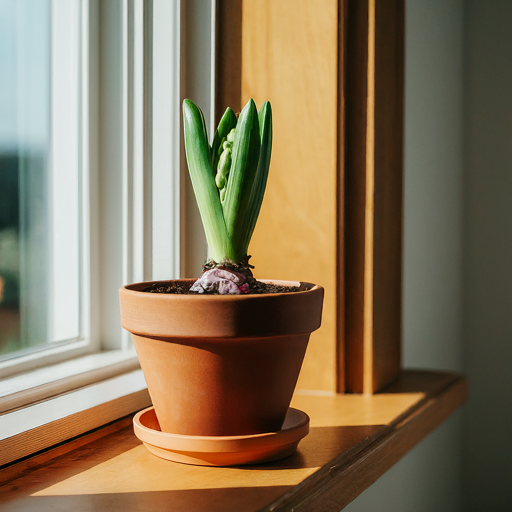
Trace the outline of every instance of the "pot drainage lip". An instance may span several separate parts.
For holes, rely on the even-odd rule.
[[[298,444],[309,432],[309,418],[307,414],[297,409],[289,408],[282,429],[276,432],[236,436],[196,436],[172,434],[161,432],[153,406],[135,414],[133,421],[135,434],[144,444],[151,453],[165,459],[190,464],[214,466],[229,466],[260,463],[281,459],[294,453]]]

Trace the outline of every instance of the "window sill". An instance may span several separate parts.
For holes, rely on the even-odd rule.
[[[0,466],[7,464],[78,436],[150,405],[151,403],[142,371],[136,370],[116,377],[101,381],[89,386],[4,414],[0,418]]]
[[[10,411],[95,383],[140,368],[134,349],[128,350],[114,350],[92,354],[34,370],[0,380],[0,414]]]
[[[132,427],[126,419],[106,427],[102,438],[99,431],[57,448],[52,461],[50,451],[39,461],[35,458],[9,467],[0,472],[0,481],[8,482],[2,488],[2,500],[17,510],[51,509],[84,510],[153,510],[172,505],[175,509],[222,511],[235,510],[257,511],[339,511],[369,486],[465,401],[467,386],[464,377],[457,374],[419,371],[406,371],[399,380],[384,392],[374,395],[351,395],[319,396],[296,393],[292,405],[307,412],[311,418],[311,432],[300,444],[296,454],[277,462],[244,468],[211,468],[171,463],[151,455],[134,435]]]

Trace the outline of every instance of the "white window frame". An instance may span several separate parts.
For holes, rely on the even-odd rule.
[[[82,177],[81,168],[86,168],[88,152],[79,150],[82,145],[86,148],[87,137],[84,128],[87,122],[87,96],[82,93],[88,90],[87,83],[89,75],[87,62],[89,53],[88,40],[88,26],[89,16],[85,16],[87,4],[81,0],[74,2],[68,2],[61,0],[51,0],[51,37],[52,65],[51,112],[52,131],[58,132],[60,140],[52,140],[50,159],[57,169],[57,178],[65,178],[64,171],[65,166],[72,166],[79,181],[82,194],[82,202],[86,205],[88,188]],[[87,330],[88,320],[88,308],[81,308],[80,318],[81,332],[78,338],[7,355],[0,360],[0,376],[4,378],[16,373],[28,370],[97,350],[90,342]],[[59,80],[60,74],[64,72],[64,77],[68,78],[64,71],[70,60],[77,57],[81,68],[75,84],[76,91],[71,92],[62,87],[63,80]],[[50,302],[48,323],[50,327],[55,324],[53,311],[54,299],[52,291],[55,287],[53,283],[59,280],[55,274],[56,264],[62,266],[64,255],[58,261],[52,262],[48,271],[50,286]],[[78,40],[69,45],[69,34],[64,33],[70,20],[79,21]],[[73,103],[76,108],[71,113],[71,118],[62,112],[62,106],[54,99],[66,96],[67,104]],[[81,304],[87,303],[87,275],[83,275],[80,280]],[[87,230],[82,230],[81,237],[75,241],[85,249],[88,244]],[[58,212],[50,212],[50,225],[55,228]],[[54,179],[51,185],[52,194],[58,193],[58,179]],[[63,40],[71,47],[63,48]],[[84,260],[78,264],[85,269]]]
[[[48,429],[59,400],[71,400],[70,396],[88,389],[95,400],[83,403],[72,413],[77,417],[103,402],[97,386],[119,389],[115,383],[124,378],[126,394],[116,391],[115,400],[125,400],[125,406],[117,408],[117,417],[133,412],[150,400],[140,387],[141,372],[127,333],[120,328],[119,319],[118,289],[122,284],[144,280],[177,278],[184,274],[184,260],[198,261],[197,274],[207,255],[206,243],[195,203],[185,204],[192,195],[186,169],[181,131],[181,101],[187,96],[201,105],[211,134],[214,114],[215,19],[216,1],[211,0],[206,10],[204,0],[81,0],[84,31],[90,38],[83,51],[82,87],[87,87],[83,108],[82,144],[84,148],[82,166],[91,170],[82,190],[90,229],[86,232],[84,268],[90,268],[85,287],[91,306],[86,317],[90,343],[77,342],[53,348],[42,354],[31,354],[9,365],[0,362],[0,375],[11,371],[11,378],[0,380],[0,451],[7,450],[2,464],[46,447],[49,441],[34,441],[43,430]],[[37,421],[27,430],[22,424],[12,429],[21,408],[31,409],[37,406]],[[93,422],[73,430],[74,436],[113,420],[111,413],[97,414]],[[18,447],[25,444],[29,453],[9,450],[15,439]],[[194,247],[194,255],[186,254],[184,247]],[[101,55],[96,43],[100,38],[102,42]],[[113,399],[106,392],[104,404]]]

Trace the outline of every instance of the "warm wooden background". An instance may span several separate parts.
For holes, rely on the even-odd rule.
[[[374,393],[397,378],[401,365],[402,203],[403,161],[404,0],[345,0],[345,46],[344,86],[345,104],[344,207],[345,319],[344,346],[346,361],[345,390],[358,393]]]
[[[338,0],[305,0],[277,2],[266,0],[255,2],[243,2],[242,29],[242,104],[252,97],[258,105],[268,99],[273,106],[274,136],[271,168],[266,195],[250,249],[258,277],[307,281],[320,284],[326,288],[322,328],[312,335],[298,386],[302,388],[334,391],[336,387],[336,294],[337,264],[336,236],[337,179],[336,140],[337,136]]]
[[[397,378],[401,368],[401,316],[403,137],[404,0],[300,0],[260,1],[218,0],[218,15],[216,115],[218,119],[228,104],[238,110],[251,96],[259,106],[265,100],[271,100],[274,117],[274,144],[268,185],[260,216],[250,248],[257,277],[309,281],[323,285],[326,291],[322,328],[313,333],[297,388],[339,392],[374,393]]]

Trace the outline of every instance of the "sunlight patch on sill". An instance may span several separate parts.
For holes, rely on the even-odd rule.
[[[100,494],[111,493],[115,487],[115,493],[128,493],[177,490],[207,489],[261,487],[262,483],[268,486],[283,485],[283,481],[290,486],[296,485],[318,470],[320,467],[292,468],[282,468],[276,467],[269,471],[255,471],[249,466],[244,472],[236,468],[217,467],[209,468],[215,475],[215,479],[211,481],[191,478],[187,478],[187,474],[193,475],[198,472],[196,466],[168,462],[151,455],[142,444],[127,451],[35,493],[31,496],[46,496]],[[145,471],[147,463],[153,466],[152,471]],[[160,465],[160,471],[153,469]],[[115,486],[111,484],[115,478]]]
[[[315,411],[310,427],[349,426],[389,425],[403,410],[407,410],[424,399],[425,393],[417,393],[387,394],[386,393],[371,395],[348,394],[335,396],[323,396],[320,410],[318,406],[318,397],[311,395],[295,394],[290,406],[307,411]],[[340,396],[344,405],[340,408]]]

